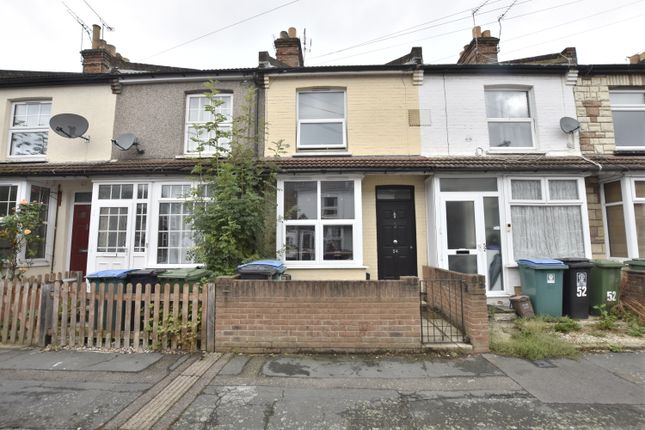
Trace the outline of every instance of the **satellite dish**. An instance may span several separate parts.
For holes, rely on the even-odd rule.
[[[564,133],[571,134],[579,129],[580,129],[580,124],[576,119],[569,117],[562,117],[560,120],[560,125],[561,129]]]
[[[144,150],[140,149],[138,146],[139,144],[136,137],[133,133],[125,133],[120,135],[114,140],[111,142],[121,150],[126,151],[130,149],[130,148],[134,146],[138,154],[143,154]]]
[[[87,131],[89,127],[88,121],[82,116],[70,113],[64,113],[53,116],[50,120],[49,124],[52,130],[59,135],[63,137],[72,139],[75,138],[81,138],[89,142],[89,138],[84,136],[83,136]]]

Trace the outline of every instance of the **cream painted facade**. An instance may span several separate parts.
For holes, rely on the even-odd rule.
[[[89,128],[86,135],[90,137],[90,143],[80,138],[72,139],[64,138],[49,130],[46,157],[40,157],[39,161],[45,161],[53,163],[109,160],[111,156],[116,97],[112,92],[109,84],[96,84],[92,85],[78,85],[20,88],[0,88],[0,161],[12,161],[9,155],[9,130],[12,113],[12,106],[13,102],[36,101],[51,101],[51,116],[62,113],[73,113],[84,116],[89,121]],[[14,160],[23,162],[24,158]]]
[[[418,155],[421,151],[419,127],[408,126],[408,110],[419,108],[418,87],[413,85],[412,72],[408,73],[392,73],[384,75],[338,76],[334,77],[309,75],[308,77],[278,76],[271,75],[266,93],[266,101],[265,120],[267,124],[267,142],[275,142],[281,140],[288,146],[285,156],[290,156],[297,152],[297,92],[303,90],[346,89],[346,102],[345,111],[347,148],[339,151],[346,151],[354,155]],[[265,155],[270,156],[271,152],[265,147]]]

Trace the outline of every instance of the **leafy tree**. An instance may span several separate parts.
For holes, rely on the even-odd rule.
[[[1,273],[3,279],[12,280],[16,278],[20,279],[30,264],[32,258],[38,250],[38,244],[45,240],[37,233],[44,224],[42,215],[45,210],[45,204],[36,201],[30,202],[23,200],[11,213],[3,218],[0,223],[0,245],[2,249],[0,255]],[[26,259],[21,258],[23,251]]]
[[[195,193],[195,204],[191,219],[195,233],[195,246],[192,251],[196,261],[202,262],[217,275],[231,274],[240,263],[253,259],[274,257],[275,210],[276,204],[275,194],[276,172],[274,165],[265,161],[256,154],[260,136],[254,129],[255,119],[253,105],[256,91],[250,90],[246,96],[242,113],[234,117],[230,129],[221,126],[227,119],[218,109],[223,102],[217,98],[218,91],[214,82],[206,84],[209,103],[205,108],[212,116],[212,120],[200,126],[198,134],[194,139],[200,152],[205,152],[214,154],[196,165],[193,173],[199,175],[203,184]],[[270,147],[276,157],[283,151],[281,142],[277,142]]]

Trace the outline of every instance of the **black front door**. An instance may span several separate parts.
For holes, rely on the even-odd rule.
[[[417,276],[415,212],[414,203],[414,187],[408,186],[385,186],[376,188],[378,266],[378,279],[397,279],[401,276]]]

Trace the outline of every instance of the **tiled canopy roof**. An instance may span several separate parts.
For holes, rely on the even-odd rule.
[[[597,165],[581,157],[549,157],[542,155],[509,155],[505,156],[457,157],[389,156],[312,157],[292,157],[269,160],[278,165],[280,171],[299,173],[312,172],[422,172],[426,173],[454,171],[523,172],[558,171],[596,172],[600,170]],[[130,174],[134,175],[177,174],[190,174],[198,159],[142,159],[79,163],[0,163],[0,176],[101,176]],[[645,156],[626,156],[609,155],[588,157],[602,166],[602,171],[620,171],[645,170]]]

